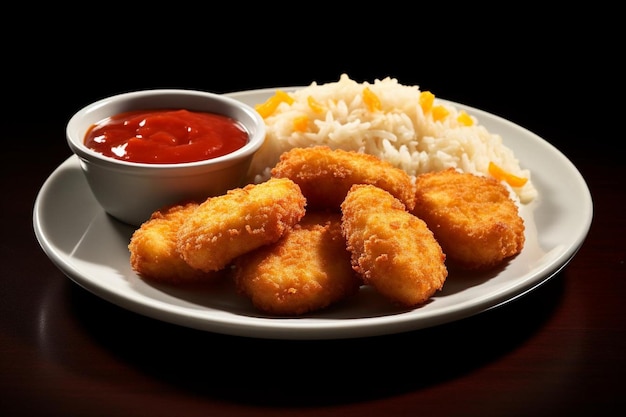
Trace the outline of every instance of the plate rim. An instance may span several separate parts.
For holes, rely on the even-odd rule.
[[[489,310],[512,301],[539,287],[561,271],[573,258],[583,244],[589,232],[593,217],[593,200],[585,179],[572,162],[559,150],[553,145],[533,132],[505,118],[483,110],[445,99],[438,99],[476,114],[480,118],[493,118],[496,122],[507,124],[534,138],[536,142],[547,149],[572,171],[577,175],[577,183],[584,195],[586,211],[584,217],[580,218],[580,229],[575,239],[568,244],[557,258],[559,262],[554,262],[544,265],[541,271],[530,275],[536,279],[529,277],[503,293],[480,300],[471,300],[444,314],[423,315],[416,321],[414,317],[405,315],[379,316],[366,318],[339,320],[332,322],[325,320],[307,322],[307,326],[302,328],[302,318],[271,318],[251,326],[237,324],[227,320],[207,319],[191,314],[183,315],[177,314],[175,307],[158,300],[139,302],[132,297],[112,291],[103,285],[85,278],[81,271],[56,251],[45,232],[45,228],[42,224],[42,203],[48,189],[62,171],[80,163],[75,155],[70,156],[58,166],[45,180],[36,197],[33,209],[33,226],[36,238],[44,252],[57,268],[75,283],[99,297],[128,310],[159,320],[187,327],[229,335],[260,338],[302,340],[355,338],[400,333],[448,323]],[[253,94],[269,94],[281,89],[286,91],[304,87],[273,87],[239,91],[224,94],[238,99]]]

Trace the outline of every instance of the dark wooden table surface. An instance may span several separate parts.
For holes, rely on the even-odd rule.
[[[585,79],[585,85],[567,83],[560,77],[564,67],[578,62],[580,52],[571,50],[565,65],[557,67],[531,65],[527,60],[516,61],[513,54],[501,56],[500,71],[514,66],[527,76],[495,79],[484,71],[455,76],[454,58],[441,67],[400,65],[390,59],[376,66],[349,55],[352,64],[297,72],[277,66],[262,75],[223,82],[231,68],[197,68],[183,78],[181,72],[141,73],[144,69],[129,65],[113,74],[100,70],[98,79],[65,76],[60,79],[43,73],[8,102],[15,112],[3,118],[9,127],[2,137],[0,304],[0,415],[101,416],[324,416],[425,415],[510,416],[613,415],[626,411],[623,389],[626,366],[626,241],[626,168],[623,155],[613,147],[624,140],[622,127],[601,128],[608,118],[622,121],[623,108],[611,108],[595,94],[606,86],[601,75]],[[582,247],[566,268],[533,292],[491,311],[437,327],[381,337],[320,341],[266,340],[222,335],[176,326],[138,315],[98,298],[66,278],[43,253],[33,233],[32,218],[34,200],[45,179],[70,155],[64,136],[65,122],[74,111],[91,101],[116,92],[149,87],[187,87],[221,92],[337,79],[342,70],[356,78],[371,80],[392,74],[405,84],[418,84],[442,97],[489,111],[526,127],[557,147],[580,170],[592,194],[594,209],[592,226]],[[47,115],[33,113],[28,106],[33,93],[45,85]],[[68,74],[79,67],[70,53],[58,52]],[[306,61],[296,61],[301,70]]]

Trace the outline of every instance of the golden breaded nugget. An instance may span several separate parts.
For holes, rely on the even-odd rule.
[[[347,247],[351,254],[353,268],[362,275],[365,283],[371,285],[384,296],[397,304],[412,307],[425,303],[434,294],[442,288],[447,276],[444,253],[425,223],[407,211],[405,206],[388,192],[373,185],[353,185],[341,206],[342,214],[342,230],[347,242]]]
[[[414,205],[414,186],[412,178],[404,171],[372,155],[339,149],[332,150],[329,146],[316,146],[305,148],[294,148],[281,154],[279,161],[271,171],[272,177],[289,178],[298,184],[307,200],[307,207],[314,209],[329,209],[338,210],[350,187],[354,184],[368,184],[375,185],[387,191],[403,202],[408,209],[412,209]]]
[[[270,314],[285,316],[301,315],[328,307],[356,293],[362,282],[356,273],[351,269],[350,258],[340,227],[340,214],[336,212],[312,212],[308,211],[300,223],[276,242],[240,256],[234,262],[234,277],[236,286],[241,293],[249,297],[256,308]]]
[[[423,174],[416,178],[416,205],[412,212],[427,223],[442,247],[449,260],[459,267],[470,269],[483,269],[495,266],[500,262],[521,252],[525,242],[523,219],[519,216],[519,208],[511,198],[508,190],[498,180],[468,173],[461,173],[451,168],[443,171]]]
[[[288,179],[270,179],[265,182],[231,190],[223,195],[210,198],[201,204],[186,220],[181,226],[178,233],[177,247],[183,258],[192,267],[205,271],[215,271],[224,268],[236,257],[263,245],[275,242],[304,216],[306,201],[297,184]]]
[[[132,235],[128,246],[130,253],[130,262],[132,269],[146,279],[167,283],[183,283],[203,281],[213,278],[214,274],[201,271],[190,266],[183,260],[177,249],[177,235],[179,227],[194,210],[198,207],[198,203],[189,203],[176,205],[156,211],[151,215],[150,219],[143,223]]]

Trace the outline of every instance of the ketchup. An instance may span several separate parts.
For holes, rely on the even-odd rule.
[[[247,143],[249,136],[245,129],[236,121],[226,116],[213,113],[163,109],[125,112],[106,119],[100,123],[92,126],[85,136],[85,145],[101,154],[124,161],[144,163],[170,164],[199,161],[213,158],[228,154],[242,147]]]

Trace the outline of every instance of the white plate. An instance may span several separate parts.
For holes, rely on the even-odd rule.
[[[298,318],[278,318],[261,315],[245,298],[236,294],[230,281],[188,290],[145,282],[130,269],[127,244],[134,229],[109,217],[94,199],[82,174],[76,157],[70,157],[53,172],[43,185],[36,199],[33,216],[35,234],[42,248],[56,266],[75,282],[100,297],[129,310],[160,320],[192,328],[231,335],[283,339],[326,339],[363,337],[403,332],[433,326],[471,316],[512,300],[535,288],[559,272],[575,254],[585,239],[591,224],[593,207],[590,193],[584,179],[572,163],[554,147],[530,131],[497,116],[453,102],[448,102],[476,116],[488,130],[501,135],[505,144],[512,149],[523,167],[530,169],[539,197],[521,210],[526,226],[526,242],[523,252],[503,268],[481,275],[450,274],[442,290],[426,305],[410,310],[403,310],[393,307],[374,292],[364,287],[358,295],[347,302],[324,311]],[[228,94],[251,105],[262,102],[275,92],[273,88]]]

